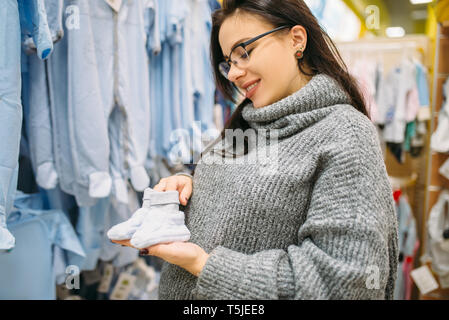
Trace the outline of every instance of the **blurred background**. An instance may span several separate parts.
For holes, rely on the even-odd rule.
[[[403,0],[349,0],[329,1],[311,0],[306,1],[329,33],[337,43],[344,60],[352,74],[359,80],[359,84],[364,88],[367,102],[371,107],[371,118],[378,128],[379,136],[383,148],[386,166],[393,186],[400,231],[401,262],[396,294],[396,299],[448,299],[449,252],[439,249],[438,242],[443,243],[448,239],[449,219],[445,199],[445,189],[449,187],[449,177],[446,170],[448,155],[444,143],[449,136],[444,136],[448,129],[445,125],[449,80],[449,1]],[[433,275],[434,279],[428,279],[432,285],[426,289],[417,287],[411,271],[416,270],[417,281],[424,281],[419,272]]]

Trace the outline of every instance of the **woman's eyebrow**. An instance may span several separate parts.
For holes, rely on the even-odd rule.
[[[245,41],[251,39],[251,37],[247,37],[243,38],[237,41],[233,44],[231,48],[234,48],[235,45],[236,47],[236,45]],[[224,58],[226,59],[230,58],[226,55],[224,55]]]

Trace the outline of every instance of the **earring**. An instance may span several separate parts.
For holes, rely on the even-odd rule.
[[[295,58],[299,60],[303,58],[303,50],[305,50],[301,47],[297,52],[296,50],[295,57]]]

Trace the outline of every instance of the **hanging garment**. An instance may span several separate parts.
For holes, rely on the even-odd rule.
[[[410,152],[411,146],[411,142],[414,136],[415,138],[416,134],[416,121],[410,121],[412,122],[408,122],[406,127],[405,140],[403,146],[404,147],[404,151],[409,152]]]
[[[378,107],[376,120],[376,124],[380,125],[384,125],[393,121],[394,112],[395,108],[395,94],[398,90],[398,85],[400,81],[400,69],[396,68],[381,79],[379,86],[379,91],[377,97],[377,105]]]
[[[98,200],[94,206],[86,207],[80,207],[79,209],[78,218],[76,226],[76,231],[86,255],[85,257],[78,257],[71,260],[71,264],[78,266],[81,271],[86,270],[94,270],[97,264],[102,248],[105,220],[110,204],[110,197],[106,197]]]
[[[14,203],[15,207],[8,218],[8,226],[16,239],[16,245],[12,251],[0,253],[0,264],[1,268],[0,277],[0,299],[55,299],[55,283],[57,278],[67,278],[66,270],[67,264],[61,259],[61,255],[70,252],[80,257],[84,257],[84,252],[70,222],[61,210],[44,210],[41,194],[26,195],[18,191]]]
[[[411,62],[406,60],[401,63],[400,67],[393,70],[393,75],[387,79],[391,81],[397,81],[393,88],[385,88],[385,85],[392,85],[392,83],[388,81],[384,85],[383,90],[395,90],[386,96],[393,100],[381,100],[385,105],[381,107],[379,105],[379,109],[385,109],[385,106],[389,106],[386,115],[384,134],[384,138],[387,142],[398,143],[404,143],[407,122],[414,120],[419,107],[419,103],[416,88],[416,74],[415,65]]]
[[[215,88],[211,77],[212,71],[209,61],[209,39],[211,27],[210,17],[211,12],[206,0],[196,1],[189,0],[180,2],[172,0],[166,1],[155,1],[157,10],[154,15],[148,15],[147,22],[149,29],[155,31],[157,26],[162,50],[160,53],[149,45],[150,70],[151,113],[156,124],[151,131],[150,147],[147,162],[149,171],[155,170],[155,158],[165,158],[170,167],[191,162],[191,153],[202,150],[203,144],[201,139],[204,132],[216,129],[213,120],[214,92]]]
[[[396,280],[394,296],[395,300],[410,300],[410,296],[412,283],[410,280],[410,272],[413,266],[416,250],[419,245],[416,228],[416,222],[407,199],[406,196],[402,195],[397,199],[395,207],[398,219],[399,252],[400,252],[399,256],[398,275]]]
[[[173,127],[173,131],[164,135],[168,137],[167,152],[167,159],[171,167],[181,163],[190,163],[190,142],[188,130],[194,124],[194,111],[193,102],[194,92],[191,79],[193,71],[200,71],[194,69],[190,55],[196,56],[198,48],[194,46],[194,39],[190,37],[187,21],[192,21],[196,18],[193,16],[192,3],[188,1],[167,0],[167,33],[168,47],[165,47],[171,51],[165,54],[170,56],[171,75],[169,79],[172,93],[171,105],[171,115]]]
[[[48,25],[53,42],[54,43],[58,42],[64,35],[63,24],[63,16],[64,0],[44,0],[45,4],[45,8],[47,16]]]
[[[34,49],[37,50],[37,56],[42,59],[47,58],[51,53],[53,49],[53,41],[48,24],[46,10],[44,0],[18,0],[20,15],[21,29],[24,48],[30,50]]]
[[[0,135],[4,144],[0,157],[0,249],[11,249],[14,245],[14,238],[6,229],[6,222],[7,216],[11,209],[17,184],[19,148],[22,123],[21,86],[21,38],[25,41],[28,37],[32,38],[37,48],[38,56],[43,59],[48,57],[53,48],[43,0],[7,0],[0,3],[0,120]]]
[[[449,77],[445,83],[443,87],[443,93],[445,100],[441,109],[439,112],[438,123],[437,129],[435,131],[432,135],[431,140],[431,148],[435,151],[444,153],[449,151]]]
[[[50,110],[47,106],[49,105],[49,92],[46,73],[47,73],[46,63],[39,60],[35,55],[25,56],[28,68],[27,72],[23,72],[23,83],[29,83],[27,91],[22,94],[27,97],[23,101],[25,124],[26,133],[29,138],[30,158],[36,177],[36,181],[38,185],[45,189],[52,189],[56,187],[58,183],[58,176],[55,165],[52,137],[52,124]]]
[[[209,130],[216,130],[213,120],[213,113],[215,90],[212,67],[210,61],[210,36],[212,27],[211,14],[210,8],[207,4],[207,0],[190,0],[190,6],[192,15],[190,18],[190,38],[193,42],[193,47],[196,48],[194,54],[190,54],[191,73],[194,95],[195,120],[200,121],[200,128],[201,132],[205,132]],[[205,145],[193,145],[195,152],[200,152]],[[185,42],[185,47],[188,47],[188,42]],[[189,52],[193,51],[187,48]]]
[[[428,244],[428,254],[430,255],[432,262],[432,268],[439,277],[440,282],[442,289],[449,288],[449,190],[443,190],[440,195],[436,203],[432,208],[427,222],[429,239]]]
[[[51,189],[55,188],[58,182],[58,178],[55,166],[52,146],[51,119],[49,104],[49,91],[46,74],[47,70],[46,65],[38,59],[36,55],[30,54],[35,48],[35,44],[31,37],[24,41],[24,47],[25,51],[28,55],[22,54],[22,78],[23,84],[28,86],[22,92],[22,96],[26,129],[28,136],[30,151],[30,159],[36,176],[37,184],[45,189]],[[63,18],[63,0],[45,0],[45,7],[50,35],[53,42],[59,41],[63,35],[62,16]]]
[[[377,93],[376,81],[378,69],[378,64],[372,61],[359,59],[354,62],[350,67],[350,72],[357,80],[363,94],[363,97],[369,113],[370,118],[374,123],[378,123],[378,109],[377,104],[375,100]]]
[[[93,206],[98,199],[106,197],[113,191],[121,201],[126,202],[125,181],[129,177],[135,190],[142,191],[149,183],[148,176],[143,166],[148,148],[150,114],[149,107],[147,58],[145,48],[146,37],[144,27],[144,1],[123,1],[117,12],[104,1],[65,1],[63,11],[67,20],[64,26],[64,38],[56,44],[54,56],[49,60],[46,67],[46,79],[42,82],[48,84],[49,106],[44,103],[39,107],[50,109],[52,129],[54,167],[58,175],[58,180],[63,191],[75,195],[80,206]],[[119,120],[114,120],[119,127],[118,140],[113,142],[110,138],[109,122],[114,109],[119,109]],[[112,151],[113,161],[112,178],[110,170],[111,144],[123,142],[118,148],[124,152],[122,160],[119,153]],[[54,169],[42,166],[42,177],[49,170]]]
[[[165,1],[155,0],[153,10],[147,10],[146,21],[148,33],[154,35],[153,37],[150,36],[147,42],[147,47],[149,59],[150,77],[149,83],[150,87],[150,108],[151,112],[150,141],[147,162],[149,163],[148,168],[150,171],[155,168],[153,160],[156,156],[162,157],[164,154],[162,145],[163,143],[164,129],[168,132],[171,130],[171,124],[163,121],[163,110],[162,105],[164,101],[163,96],[163,73],[162,69],[163,53],[162,44],[165,40],[165,28],[166,30],[164,10],[166,3]],[[165,98],[170,100],[170,95]]]
[[[419,121],[426,121],[431,119],[430,106],[430,96],[428,80],[428,73],[425,67],[420,62],[415,62],[416,68],[416,77],[420,108],[417,116]]]
[[[153,0],[148,2],[148,7],[145,11],[144,20],[145,18],[145,29],[148,36],[147,43],[147,49],[149,60],[150,77],[149,81],[150,103],[150,112],[151,116],[150,121],[150,126],[149,147],[145,166],[150,176],[150,180],[154,183],[159,181],[158,176],[156,173],[157,169],[155,165],[154,159],[158,154],[161,155],[162,151],[160,147],[160,139],[158,139],[158,131],[160,128],[160,114],[158,111],[157,103],[158,99],[157,98],[161,91],[161,84],[159,79],[162,79],[161,73],[161,69],[156,66],[160,65],[161,42],[160,21],[161,17],[158,5],[158,0]]]
[[[11,209],[14,193],[17,183],[17,168],[19,153],[19,144],[21,128],[22,114],[22,108],[20,98],[21,81],[20,80],[20,29],[18,5],[17,0],[8,0],[0,2],[0,135],[2,138],[2,151],[0,154],[0,249],[11,249],[15,245],[14,238],[6,228],[6,219]]]
[[[425,121],[419,121],[417,124],[415,135],[413,136],[411,141],[410,152],[411,156],[416,158],[420,156],[424,148],[426,142],[427,134],[427,125]]]

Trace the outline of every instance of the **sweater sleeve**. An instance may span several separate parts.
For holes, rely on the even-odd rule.
[[[306,221],[298,229],[298,242],[284,250],[274,249],[251,254],[244,254],[219,246],[212,251],[209,258],[198,279],[194,294],[201,299],[392,299],[397,267],[397,223],[391,189],[374,127],[370,124],[357,127],[348,118],[348,139],[340,143],[332,143],[321,161],[321,167],[312,191]]]

